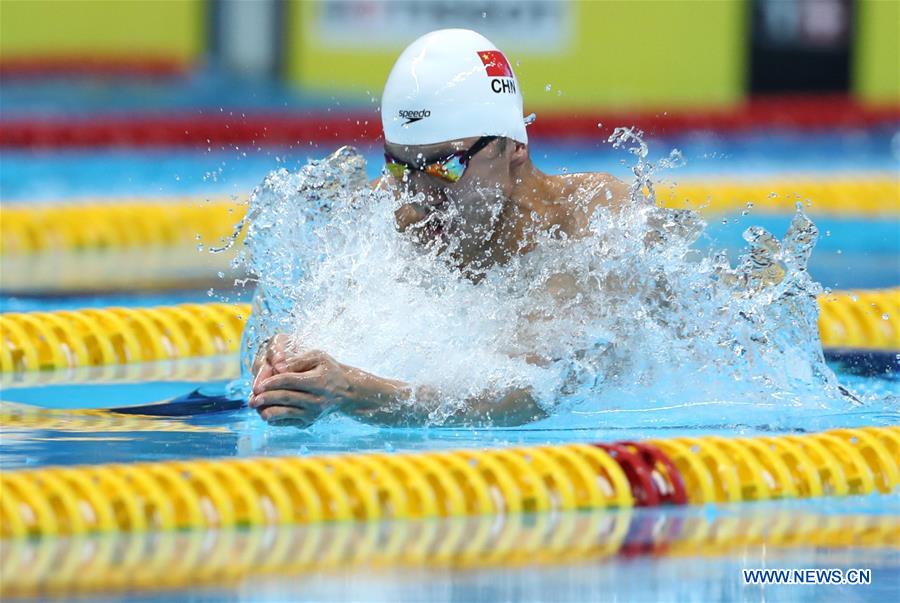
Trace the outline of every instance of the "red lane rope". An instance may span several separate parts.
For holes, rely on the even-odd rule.
[[[629,483],[636,507],[658,506],[664,504],[682,505],[687,504],[688,500],[682,476],[674,464],[662,451],[651,445],[632,441],[624,441],[612,443],[595,443],[594,446],[607,452],[622,469]]]
[[[375,142],[381,135],[381,124],[378,115],[335,114],[322,112],[299,115],[260,115],[234,116],[222,114],[208,115],[165,115],[98,117],[69,119],[9,120],[0,121],[0,146],[49,148],[62,147],[125,146],[133,147],[172,146],[273,145],[320,143]]]
[[[376,113],[339,113],[321,111],[301,113],[233,115],[219,113],[184,115],[128,115],[113,117],[30,119],[0,120],[0,146],[32,148],[115,146],[213,146],[246,144],[265,145],[356,143],[377,142],[381,136],[380,116]],[[711,130],[727,133],[753,130],[759,128],[781,128],[805,130],[838,127],[868,127],[900,123],[900,105],[877,106],[865,105],[844,96],[819,96],[815,97],[786,97],[755,99],[731,110],[587,114],[563,114],[541,113],[529,130],[530,136],[598,141],[605,138],[615,126],[636,126],[652,135],[665,135],[694,130]]]
[[[640,507],[649,506],[657,506],[661,503],[660,492],[651,474],[653,469],[641,458],[619,443],[599,443],[594,445],[604,450],[619,464],[628,479],[636,505]]]
[[[654,483],[657,487],[660,503],[682,505],[689,503],[683,479],[678,469],[664,452],[652,445],[640,442],[624,441],[617,444],[627,449],[635,451],[651,469],[654,475],[665,483],[666,489],[661,491],[658,480],[654,479]],[[663,471],[659,471],[660,466]]]
[[[119,58],[83,56],[67,56],[65,57],[21,58],[3,59],[0,63],[0,77],[7,79],[25,79],[55,77],[120,77],[150,79],[186,76],[193,66],[187,62],[167,57]]]

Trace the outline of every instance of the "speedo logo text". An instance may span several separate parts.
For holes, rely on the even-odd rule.
[[[421,120],[430,116],[431,112],[428,110],[399,110],[399,117],[408,120],[402,125],[407,125]]]

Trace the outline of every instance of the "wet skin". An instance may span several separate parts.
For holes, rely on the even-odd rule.
[[[372,183],[373,187],[390,190],[403,198],[421,196],[400,206],[395,212],[396,228],[424,245],[435,245],[463,274],[477,282],[485,269],[535,248],[537,233],[554,231],[575,239],[587,235],[589,220],[597,206],[615,206],[629,199],[628,185],[605,173],[583,173],[567,175],[546,175],[532,164],[525,144],[497,139],[472,158],[462,178],[454,184],[414,169],[401,181],[386,175]],[[277,335],[259,348],[253,368],[253,390],[249,403],[269,424],[287,424],[305,427],[329,412],[341,412],[368,423],[389,426],[422,425],[441,400],[431,389],[373,375],[357,368],[344,365],[321,350],[298,350],[286,335]],[[519,425],[545,417],[545,413],[527,389],[487,393],[468,401],[466,409],[449,418],[445,424],[488,424],[496,426]],[[412,146],[385,144],[386,153],[414,165],[447,157],[454,152],[471,148],[477,137],[432,145]]]

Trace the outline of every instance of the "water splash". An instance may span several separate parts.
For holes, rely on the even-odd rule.
[[[535,233],[537,250],[488,269],[477,283],[460,275],[436,246],[420,246],[412,233],[397,233],[393,214],[402,201],[389,192],[365,187],[365,160],[348,146],[293,173],[283,169],[272,172],[251,196],[245,249],[235,260],[259,280],[253,316],[244,335],[244,367],[263,338],[277,332],[291,333],[299,347],[324,349],[338,360],[382,376],[430,386],[446,403],[431,418],[437,425],[468,398],[483,392],[530,386],[553,415],[549,422],[648,424],[704,422],[722,424],[785,424],[809,415],[810,409],[840,411],[850,404],[824,361],[818,336],[816,295],[822,291],[805,270],[818,230],[799,208],[783,240],[755,226],[745,231],[749,249],[732,268],[723,252],[703,254],[692,246],[706,226],[695,212],[656,208],[652,177],[657,168],[675,167],[684,161],[676,151],[655,166],[647,160],[648,149],[639,130],[618,128],[609,141],[635,155],[630,204],[620,209],[598,208],[590,222],[590,236],[572,240],[554,233]]]

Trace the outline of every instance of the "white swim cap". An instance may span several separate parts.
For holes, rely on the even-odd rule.
[[[429,144],[470,137],[494,135],[508,137],[523,143],[528,143],[523,116],[523,100],[518,82],[508,61],[501,51],[482,35],[468,29],[445,29],[431,32],[417,39],[405,49],[396,62],[388,78],[383,94],[381,111],[385,140],[392,143],[414,145]]]

